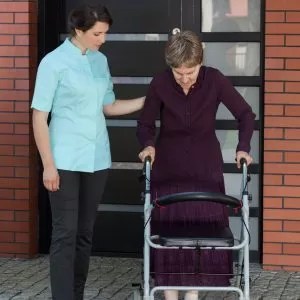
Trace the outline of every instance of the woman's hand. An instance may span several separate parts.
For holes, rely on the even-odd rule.
[[[50,166],[52,167],[48,167],[44,168],[43,177],[43,182],[46,189],[51,192],[55,192],[55,191],[59,190],[60,178],[57,170],[55,166]]]
[[[155,159],[155,148],[152,146],[148,146],[144,148],[139,154],[140,155],[138,155],[141,161],[144,162],[145,158],[148,156],[152,157],[151,158],[151,165],[152,165]]]
[[[252,163],[253,159],[247,152],[242,151],[238,151],[236,154],[236,158],[237,166],[239,169],[241,166],[240,162],[241,158],[245,158],[247,163],[247,167],[248,166]]]

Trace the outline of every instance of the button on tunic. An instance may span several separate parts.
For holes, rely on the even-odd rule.
[[[115,96],[106,57],[98,51],[88,51],[85,55],[67,38],[64,43],[44,57],[40,64],[38,69],[34,94],[32,104],[32,108],[42,111],[51,112],[51,119],[49,127],[51,147],[56,167],[60,169],[73,171],[92,172],[108,168],[111,166],[111,158],[109,141],[103,109],[103,105],[112,104],[115,100]]]

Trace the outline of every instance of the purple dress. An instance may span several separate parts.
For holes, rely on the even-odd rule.
[[[219,142],[215,134],[216,112],[221,101],[238,121],[239,137],[237,151],[250,152],[250,141],[253,133],[255,116],[249,106],[224,75],[214,68],[201,66],[196,83],[192,87],[187,96],[176,82],[170,69],[154,77],[150,85],[143,110],[138,123],[137,135],[142,147],[154,146],[156,150],[156,155],[151,174],[151,193],[152,199],[164,195],[181,192],[194,191],[209,191],[225,193],[223,173],[223,160]],[[229,284],[230,275],[208,275],[212,274],[232,274],[232,259],[230,251],[222,250],[161,250],[152,250],[151,265],[156,285],[184,285],[195,286],[206,285],[213,286]],[[152,215],[152,234],[156,233],[163,229],[175,231],[190,225],[202,227],[207,226],[227,226],[229,221],[227,207],[221,204],[204,202],[200,203],[191,202],[187,203],[179,203],[169,206],[155,208]],[[156,131],[155,120],[159,117],[161,122],[159,136],[155,138]],[[197,271],[199,274],[187,274]],[[180,275],[174,273],[187,273]]]

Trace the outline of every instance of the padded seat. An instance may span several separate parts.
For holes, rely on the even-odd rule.
[[[234,245],[234,238],[232,233],[229,227],[224,227],[222,228],[214,226],[205,226],[201,227],[197,226],[191,226],[188,231],[184,230],[179,230],[175,233],[165,229],[157,236],[152,240],[155,243],[162,245],[163,246],[174,247],[230,247]]]

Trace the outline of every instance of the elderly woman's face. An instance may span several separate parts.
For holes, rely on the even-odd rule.
[[[177,68],[172,68],[172,71],[175,79],[178,84],[185,90],[189,90],[195,83],[197,79],[201,65],[199,63],[198,65],[191,67],[181,66]]]

